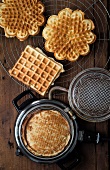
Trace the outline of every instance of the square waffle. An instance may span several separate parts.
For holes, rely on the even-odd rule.
[[[9,70],[10,75],[12,76],[26,85],[30,87],[43,96],[44,96],[47,91],[49,87],[55,80],[60,74],[60,73],[64,71],[63,68],[62,64],[59,63],[43,54],[43,53],[39,48],[35,49],[28,45],[22,53],[20,58],[18,60],[14,66],[11,70]]]

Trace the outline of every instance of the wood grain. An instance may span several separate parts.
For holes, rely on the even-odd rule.
[[[108,32],[106,23],[107,15],[103,9],[104,17],[99,8],[103,8],[100,1],[90,0],[65,0],[67,1],[53,0],[48,1],[46,0],[42,0],[46,7],[45,12],[46,18],[53,14],[57,14],[60,10],[66,7],[70,7],[74,10],[78,8],[85,11],[85,18],[90,18],[94,20],[96,24],[95,32],[98,38],[94,45],[91,45],[91,50],[89,54],[84,57],[80,57],[78,61],[74,63],[72,63],[65,61],[62,62],[66,71],[63,75],[56,80],[55,85],[59,85],[64,87],[69,88],[70,83],[75,75],[84,69],[95,66],[100,67],[105,67],[109,53],[108,42],[104,40],[99,42],[99,38],[103,38],[108,39]],[[16,150],[16,144],[14,136],[14,125],[18,114],[12,104],[12,100],[19,94],[25,90],[25,87],[19,85],[9,77],[9,76],[1,66],[0,69],[0,128],[0,170],[29,170],[33,169],[40,170],[60,170],[57,164],[46,165],[48,164],[41,164],[33,162],[24,156],[17,157],[15,154]],[[0,59],[6,70],[10,69],[14,64],[27,44],[30,44],[35,47],[38,46],[42,48],[45,53],[49,56],[53,57],[53,54],[46,52],[44,48],[44,41],[42,37],[38,36],[33,37],[29,37],[25,42],[20,42],[16,38],[10,39],[5,38],[3,30],[1,28],[0,33]],[[82,158],[81,163],[73,170],[109,170],[109,161],[110,163],[108,148],[109,147],[107,141],[103,144],[96,145],[94,144],[88,144],[84,143],[80,144],[80,154]],[[110,130],[108,130],[110,125],[110,121],[106,121],[101,123],[90,123],[77,118],[77,122],[81,128],[93,131],[97,131],[110,137]],[[67,104],[68,104],[68,99],[67,94],[61,92],[55,94],[54,97],[55,98]],[[103,0],[104,5],[110,10],[110,3],[107,4],[107,0]],[[102,28],[101,22],[99,16],[101,17],[102,22],[104,26],[104,31]],[[42,98],[40,95],[36,94],[38,99]],[[99,31],[97,27],[101,27]],[[52,7],[54,2],[54,8]],[[100,31],[100,37],[98,36]],[[102,36],[105,35],[105,37]]]
[[[107,68],[106,64],[108,57],[108,43],[107,39],[108,35],[107,23],[107,15],[104,9],[104,8],[101,3],[97,2],[94,6],[94,10],[99,11],[96,13],[95,11],[95,17],[96,21],[100,21],[95,24],[97,25],[98,23],[98,28],[100,28],[96,30],[96,35],[98,35],[98,39],[99,39],[95,45],[95,65],[96,67]],[[108,160],[108,144],[107,142],[102,145],[96,145],[96,166],[97,170],[109,169]],[[96,125],[96,131],[100,132],[100,133],[108,135],[108,121],[104,121],[106,122],[98,123]],[[105,6],[105,7],[107,6],[107,2],[108,1],[104,0],[103,3]],[[103,40],[100,40],[101,39]],[[101,161],[102,160],[104,161]]]

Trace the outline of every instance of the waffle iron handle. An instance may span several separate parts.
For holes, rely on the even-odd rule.
[[[48,95],[49,100],[52,100],[53,96],[52,96],[54,91],[57,91],[55,90],[60,91],[67,92],[68,94],[68,89],[65,88],[60,86],[55,86],[51,88]]]
[[[63,170],[71,170],[81,163],[81,157],[78,151],[76,150],[74,151],[70,154],[64,159],[58,162],[57,165]]]
[[[31,103],[36,100],[36,96],[33,94],[31,90],[26,90],[20,94],[15,98],[13,99],[12,103],[16,109],[18,113],[22,113],[20,112],[23,111],[24,108]],[[19,102],[22,98],[27,96],[28,94],[29,96],[29,98],[25,100],[22,104],[18,105],[18,100]]]

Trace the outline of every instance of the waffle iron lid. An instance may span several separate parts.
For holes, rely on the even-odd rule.
[[[83,71],[78,74],[77,75],[73,80],[70,85],[69,90],[68,96],[70,104],[70,105],[79,117],[85,120],[93,122],[100,122],[106,120],[110,118],[110,72],[104,69],[100,68],[91,68]]]

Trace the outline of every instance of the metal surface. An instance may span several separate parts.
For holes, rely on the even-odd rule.
[[[70,85],[69,90],[68,97],[71,108],[74,110],[79,117],[85,120],[95,122],[100,122],[106,120],[110,118],[110,73],[104,69],[96,68],[90,68],[92,69],[87,69],[81,72],[75,77],[73,79]]]
[[[91,49],[89,54],[85,57],[80,57],[77,61],[72,63],[67,61],[62,61],[60,62],[64,65],[65,73],[61,75],[61,76],[58,82],[56,82],[56,85],[60,85],[63,83],[67,82],[71,82],[74,75],[77,74],[77,69],[74,69],[75,65],[76,66],[82,70],[92,67],[94,67],[90,64],[92,63],[86,64],[93,55],[94,61],[94,66],[98,66],[98,65],[101,60],[103,56],[103,52],[106,47],[106,42],[108,43],[110,40],[110,29],[108,23],[107,18],[110,19],[110,15],[105,6],[101,0],[85,0],[84,3],[80,0],[75,1],[73,0],[68,0],[70,1],[64,0],[43,0],[43,2],[45,6],[45,15],[47,20],[50,15],[58,14],[59,11],[66,7],[68,7],[74,10],[76,9],[80,9],[85,12],[85,18],[89,18],[93,20],[95,24],[95,29],[97,37],[96,44],[97,42],[97,46],[95,49],[95,44],[90,46]],[[9,39],[5,37],[3,29],[0,29],[0,37],[1,41],[4,40],[2,46],[1,44],[1,49],[3,52],[4,57],[0,62],[2,67],[4,68],[8,75],[9,75],[8,70],[11,69],[19,57],[21,53],[24,49],[27,44],[31,45],[35,47],[37,46],[41,48],[48,56],[53,57],[53,53],[47,53],[44,48],[44,40],[42,36],[41,37],[42,30],[39,35],[34,37],[30,36],[28,39],[23,42],[21,42],[15,38],[9,38]],[[105,65],[105,68],[107,68],[110,58],[108,55],[108,60]],[[15,81],[20,85],[24,86],[23,84],[13,79]],[[99,57],[97,61],[95,60],[95,56],[99,56]],[[10,51],[9,48],[7,51],[7,46],[10,47]],[[98,9],[94,8],[94,4],[96,8]],[[95,54],[94,56],[94,52],[95,50]],[[105,23],[102,22],[105,21]]]
[[[72,152],[76,145],[78,136],[78,130],[77,123],[75,119],[70,118],[70,115],[65,111],[67,107],[66,105],[62,105],[62,102],[60,105],[60,102],[55,100],[48,100],[46,99],[30,102],[30,104],[24,106],[24,108],[19,110],[20,106],[19,108],[16,104],[17,102],[15,97],[15,103],[13,99],[13,103],[19,113],[19,114],[16,121],[15,128],[15,137],[18,147],[22,153],[28,157],[30,159],[36,162],[47,163],[51,163],[56,162],[64,158],[70,153]],[[68,144],[62,152],[57,155],[50,157],[44,157],[36,156],[27,149],[22,140],[22,136],[21,132],[23,121],[29,118],[29,115],[33,116],[32,115],[32,114],[41,110],[55,110],[59,112],[68,122],[70,127],[70,130],[71,138]],[[19,96],[17,96],[18,101],[21,98],[19,94]],[[25,93],[21,93],[24,94],[25,96]],[[23,97],[22,94],[21,96]]]

